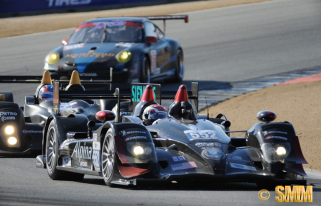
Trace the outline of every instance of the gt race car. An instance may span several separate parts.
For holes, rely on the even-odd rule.
[[[179,42],[165,36],[161,29],[150,20],[163,20],[165,28],[165,20],[184,19],[186,24],[188,21],[188,15],[170,15],[166,16],[134,17],[97,18],[85,21],[78,26],[69,38],[64,39],[61,46],[49,52],[44,61],[44,70],[50,71],[51,75],[56,78],[65,77],[69,78],[73,70],[78,71],[82,79],[96,79],[111,80],[113,88],[129,88],[131,83],[138,82],[146,83],[167,80],[179,82],[183,79],[184,74],[183,49]]]
[[[43,126],[48,117],[53,112],[53,93],[52,80],[48,71],[45,71],[43,76],[0,76],[0,83],[39,83],[39,84],[34,95],[25,96],[25,102],[24,107],[19,107],[19,105],[14,103],[13,92],[0,92],[0,155],[23,154],[28,154],[34,152],[41,151],[42,147],[41,143]],[[108,105],[102,104],[98,101],[92,100],[91,99],[83,100],[66,98],[61,100],[60,106],[61,115],[64,116],[75,113],[85,115],[89,119],[95,121],[95,114],[102,109],[108,108]],[[62,89],[68,91],[84,91],[84,87],[79,83],[81,82],[77,73],[75,70],[67,86],[68,87]],[[95,81],[98,85],[105,82]],[[94,82],[90,81],[91,85]]]
[[[96,113],[96,118],[102,122],[95,124],[83,115],[74,114],[67,117],[61,117],[59,111],[53,112],[46,122],[43,135],[43,154],[36,157],[36,166],[40,168],[46,168],[49,176],[52,180],[63,179],[74,179],[81,180],[84,174],[102,176],[107,186],[118,185],[140,185],[146,183],[191,183],[195,181],[208,184],[220,181],[238,181],[253,182],[259,184],[307,184],[305,179],[296,179],[297,175],[305,176],[302,164],[307,163],[302,154],[297,136],[291,123],[287,122],[271,122],[277,117],[272,111],[262,111],[258,113],[258,120],[262,121],[246,131],[245,137],[231,139],[229,130],[230,124],[227,119],[220,119],[226,115],[220,114],[214,119],[205,114],[197,115],[197,108],[190,103],[198,100],[198,85],[194,83],[191,91],[187,91],[185,84],[180,87],[175,96],[170,97],[174,100],[168,111],[168,116],[157,120],[152,125],[147,125],[142,121],[143,109],[150,105],[159,105],[156,100],[165,99],[169,96],[160,91],[160,85],[148,85],[139,91],[141,96],[138,102],[135,97],[136,89],[143,85],[133,85],[132,96],[121,95],[120,90],[116,89],[114,97],[105,95],[105,98],[118,98],[117,113],[107,110]],[[124,115],[114,121],[116,116],[120,117],[120,99],[127,99],[134,101],[136,105],[130,115]],[[90,94],[69,94],[68,96],[83,98]],[[55,95],[56,101],[68,94],[64,92]]]

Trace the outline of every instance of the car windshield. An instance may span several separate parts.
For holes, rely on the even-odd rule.
[[[138,22],[118,20],[111,20],[113,21],[95,22],[84,23],[77,27],[77,28],[69,39],[68,44],[89,43],[115,42],[142,42],[143,36],[142,27],[142,23]]]

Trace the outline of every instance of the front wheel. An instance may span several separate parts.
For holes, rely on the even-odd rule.
[[[49,124],[48,131],[46,137],[46,151],[45,155],[46,159],[46,166],[49,177],[54,180],[71,180],[80,181],[84,178],[84,174],[73,173],[64,171],[57,170],[56,165],[57,167],[58,159],[59,144],[58,137],[58,132],[57,127],[54,120]]]
[[[151,75],[149,62],[146,56],[144,56],[142,62],[141,70],[140,73],[139,82],[142,83],[150,83],[150,81]]]
[[[50,126],[49,124],[48,131],[46,137],[47,138],[46,141],[46,166],[49,177],[54,180],[61,179],[65,172],[57,170],[56,168],[58,160],[58,144],[59,146],[58,139],[58,132],[57,127],[55,123],[55,121],[51,121]]]
[[[184,69],[183,54],[181,50],[178,50],[177,53],[176,66],[175,70],[175,74],[174,81],[177,82],[181,82],[183,79],[184,73]]]
[[[102,155],[101,159],[102,163],[102,172],[105,183],[108,186],[112,186],[112,184],[111,182],[113,178],[115,172],[116,166],[115,148],[114,139],[111,129],[109,129],[107,133],[103,142],[102,149]]]

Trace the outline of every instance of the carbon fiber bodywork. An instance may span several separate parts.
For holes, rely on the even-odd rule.
[[[46,140],[53,130],[57,130],[56,135],[59,147],[56,164],[54,166],[55,171],[60,171],[103,176],[107,185],[115,184],[126,185],[137,185],[149,182],[157,183],[186,182],[199,181],[197,182],[238,181],[273,184],[306,184],[306,180],[295,179],[297,175],[305,176],[302,166],[306,162],[300,149],[299,143],[292,126],[289,122],[263,123],[256,124],[246,133],[245,137],[235,138],[229,138],[229,125],[226,120],[220,119],[223,115],[210,119],[206,116],[200,115],[193,119],[167,117],[169,118],[156,120],[153,124],[148,126],[137,116],[123,116],[117,121],[108,121],[90,127],[88,118],[83,115],[72,115],[65,118],[53,113],[47,121],[44,130],[43,155],[37,156],[37,167],[44,168],[53,166],[46,161],[53,161],[47,156]],[[150,85],[149,92],[153,91]],[[154,92],[158,95],[158,89]],[[90,130],[94,131],[91,136]],[[142,98],[144,98],[146,89]]]

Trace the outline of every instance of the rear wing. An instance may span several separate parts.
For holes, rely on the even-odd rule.
[[[174,100],[177,91],[162,91],[161,89],[161,85],[159,84],[149,84],[153,87],[155,101],[159,103],[160,105],[162,100]],[[138,104],[147,84],[145,83],[135,83],[137,84],[132,84],[131,89],[131,93],[132,97],[131,101],[132,101],[131,107],[131,111],[133,111],[133,110],[137,104]],[[187,91],[188,95],[189,98],[192,105],[196,111],[197,114],[198,112],[198,84],[197,82],[193,82],[192,81],[190,90]]]
[[[136,105],[138,104],[147,84],[140,83],[132,84],[130,91],[126,93],[121,93],[119,88],[116,88],[114,93],[108,93],[101,91],[98,92],[94,91],[87,92],[83,91],[79,91],[75,92],[71,91],[59,91],[59,82],[57,81],[53,83],[54,87],[53,110],[57,115],[60,111],[60,99],[106,99],[117,100],[118,103],[117,116],[120,116],[120,104],[121,100],[128,100],[131,102],[130,111],[132,112]],[[156,101],[160,104],[162,100],[174,100],[177,91],[161,91],[161,84],[150,84],[154,91],[154,96]],[[198,82],[191,82],[191,90],[187,91],[191,103],[195,109],[197,114],[198,110]]]
[[[60,112],[60,99],[105,99],[118,100],[118,107],[117,114],[119,117],[120,113],[120,105],[119,105],[121,100],[130,100],[132,96],[128,93],[129,94],[121,94],[119,88],[116,88],[114,93],[108,93],[105,91],[92,91],[88,92],[84,91],[61,91],[59,90],[59,86],[60,82],[57,81],[53,83],[54,88],[53,105],[53,109],[54,113],[59,114]]]
[[[178,20],[183,19],[185,23],[188,23],[189,20],[188,15],[163,15],[161,16],[147,16],[143,17],[146,18],[150,20],[163,20],[163,28],[164,26],[163,30],[165,34],[166,26],[166,20]]]

